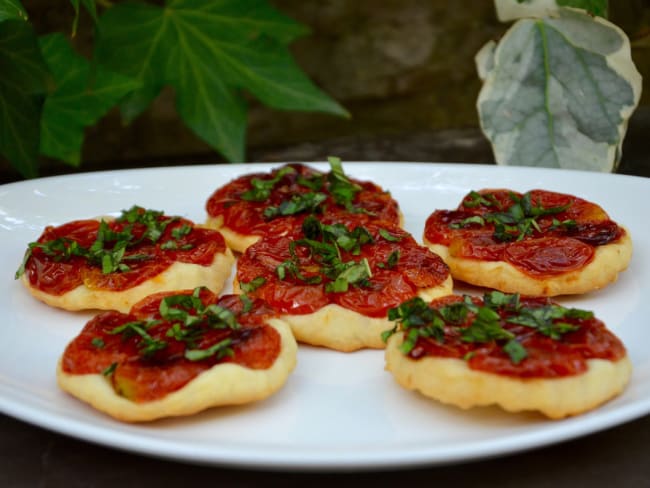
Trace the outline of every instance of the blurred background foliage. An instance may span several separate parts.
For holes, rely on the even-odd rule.
[[[271,4],[288,16],[308,27],[310,33],[291,43],[291,50],[298,64],[319,87],[342,105],[352,115],[348,119],[326,114],[291,112],[268,108],[251,97],[249,101],[246,161],[295,161],[322,160],[330,153],[348,160],[391,160],[469,162],[493,162],[490,147],[479,129],[476,101],[480,86],[473,57],[487,40],[500,37],[509,26],[496,20],[493,2],[425,0],[270,0]],[[174,91],[166,87],[147,110],[128,125],[124,125],[118,111],[114,110],[86,131],[80,167],[76,169],[54,160],[43,160],[41,175],[102,169],[219,162],[226,161],[185,126],[176,113]],[[650,2],[642,0],[617,0],[609,4],[609,20],[623,29],[632,40],[632,56],[644,79],[644,88],[640,105],[630,121],[620,172],[625,172],[630,161],[650,167],[645,140],[650,131]],[[37,33],[70,32],[75,12],[69,3],[40,0],[25,0],[23,4]],[[93,21],[82,8],[77,35],[71,40],[79,53],[90,55],[93,42]],[[2,182],[20,178],[5,161],[1,161]]]

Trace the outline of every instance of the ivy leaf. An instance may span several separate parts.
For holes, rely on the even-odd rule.
[[[45,155],[62,160],[76,167],[79,163],[84,136],[84,128],[93,125],[126,95],[139,87],[140,83],[135,80],[93,65],[81,55],[77,54],[62,34],[58,33],[46,36],[40,39],[42,53],[54,77],[56,87],[45,101],[41,123],[41,140],[40,151]]]
[[[80,8],[83,6],[96,24],[98,20],[97,10],[95,0],[70,0],[75,12],[75,16],[73,21],[72,32],[72,36],[74,37],[77,31],[80,14]]]
[[[39,126],[42,103],[49,77],[48,69],[41,56],[36,36],[30,24],[21,20],[10,20],[0,21],[0,95],[0,151],[24,177],[33,177],[37,175],[37,163],[40,133]]]
[[[571,9],[560,9],[556,18],[518,20],[500,41],[493,52],[488,46],[477,58],[479,72],[486,76],[477,103],[482,129],[492,144],[496,160],[499,164],[555,167],[605,171],[614,170],[618,161],[628,119],[639,102],[641,87],[641,78],[630,56],[629,41],[623,32],[608,21]]]
[[[593,15],[608,18],[608,0],[556,0],[558,5],[564,7],[572,7],[582,9]]]
[[[0,0],[0,22],[11,19],[20,20],[27,20],[28,16],[22,5],[19,0]]]
[[[495,6],[499,20],[503,22],[529,17],[540,18],[554,14],[562,7],[571,7],[584,10],[593,15],[607,18],[608,14],[608,0],[495,0]]]
[[[242,91],[247,91],[264,103],[276,109],[318,111],[347,116],[346,111],[316,87],[295,64],[288,50],[288,43],[305,32],[305,28],[278,12],[264,0],[171,0],[164,7],[126,2],[115,6],[100,17],[96,58],[109,68],[140,80],[144,84],[123,107],[123,115],[128,122],[141,113],[158,94],[163,86],[170,85],[176,90],[178,112],[185,123],[200,137],[231,161],[243,161],[248,108]]]

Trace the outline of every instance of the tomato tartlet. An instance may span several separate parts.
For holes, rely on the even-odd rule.
[[[57,226],[48,226],[36,242],[30,243],[22,264],[16,274],[33,296],[49,305],[69,310],[91,309],[128,311],[133,304],[155,292],[189,289],[204,285],[216,293],[221,291],[231,272],[234,258],[222,235],[217,231],[199,226],[184,218],[165,215],[161,212],[135,206],[115,218],[76,220]]]
[[[216,190],[207,200],[206,207],[208,216],[206,225],[222,232],[228,244],[234,251],[241,252],[268,233],[270,226],[277,227],[277,222],[286,217],[306,216],[312,214],[353,214],[367,221],[374,220],[389,221],[401,226],[402,217],[398,204],[388,192],[371,182],[350,179],[345,175],[339,158],[329,158],[331,170],[325,173],[302,164],[288,164],[266,173],[254,173],[243,175]]]
[[[428,397],[466,409],[477,406],[498,405],[508,411],[538,411],[551,418],[560,418],[581,413],[596,407],[621,393],[630,379],[632,366],[623,343],[591,312],[559,305],[547,297],[529,297],[493,291],[485,294],[483,298],[457,295],[441,298],[429,303],[417,298],[404,303],[389,312],[390,318],[396,321],[395,326],[383,335],[388,342],[385,353],[386,368],[402,387],[418,391]]]
[[[205,288],[198,288],[192,291],[161,293],[150,296],[134,305],[129,313],[106,311],[92,318],[77,337],[70,342],[58,363],[57,380],[62,389],[97,409],[123,421],[148,421],[164,417],[188,415],[216,406],[241,404],[264,399],[280,389],[285,383],[296,362],[296,343],[287,324],[277,318],[277,314],[262,302],[237,295],[217,296]]]
[[[442,257],[449,266],[453,277],[459,281],[512,293],[518,292],[526,295],[547,296],[584,293],[602,288],[618,279],[618,275],[627,268],[632,254],[632,240],[626,229],[614,222],[602,208],[596,204],[572,195],[543,190],[533,190],[523,194],[504,189],[491,190],[485,189],[468,193],[455,210],[436,210],[426,220],[423,238],[424,244]]]
[[[384,348],[380,333],[389,325],[386,315],[387,310],[412,297],[419,296],[429,299],[452,293],[452,281],[447,265],[436,255],[423,246],[419,245],[409,233],[389,222],[368,222],[356,220],[353,216],[335,216],[318,218],[311,216],[294,222],[292,227],[287,222],[248,248],[238,260],[236,274],[235,289],[262,299],[281,314],[281,318],[289,323],[298,341],[344,351],[351,351],[363,348]]]

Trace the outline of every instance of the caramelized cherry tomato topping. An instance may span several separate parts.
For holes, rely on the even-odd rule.
[[[267,235],[270,222],[282,215],[268,209],[283,209],[290,215],[325,214],[330,215],[354,212],[365,221],[376,220],[386,220],[399,225],[400,213],[398,205],[389,193],[372,183],[349,179],[350,184],[356,187],[349,207],[337,201],[335,185],[328,178],[332,173],[324,173],[301,164],[291,164],[275,169],[269,173],[256,173],[241,176],[216,190],[206,202],[206,211],[211,218],[222,217],[224,226],[246,235]],[[312,199],[314,194],[320,194],[315,201]]]
[[[520,378],[551,378],[582,374],[588,369],[587,360],[594,359],[616,361],[624,357],[627,352],[621,341],[607,329],[604,323],[589,312],[563,307],[545,298],[530,298],[492,292],[486,294],[483,299],[457,296],[444,297],[428,304],[408,302],[388,313],[400,320],[394,332],[403,334],[404,340],[401,350],[414,360],[426,357],[438,357],[463,359],[471,369]]]
[[[551,276],[582,268],[593,259],[595,247],[615,242],[624,234],[624,230],[609,218],[607,214],[600,206],[571,195],[541,190],[533,190],[525,194],[500,189],[469,192],[456,210],[437,210],[430,215],[425,224],[424,237],[428,242],[447,246],[451,256],[455,257],[491,261],[507,261],[524,273],[536,277]]]
[[[388,222],[368,223],[350,214],[344,218],[329,215],[318,220],[311,216],[284,233],[272,232],[247,249],[237,262],[237,282],[245,285],[257,279],[264,283],[248,293],[252,296],[260,297],[281,313],[302,314],[312,313],[326,305],[334,303],[371,317],[385,317],[387,309],[417,294],[418,290],[438,286],[446,280],[449,274],[448,266],[436,255],[416,242],[408,233]],[[331,236],[313,235],[319,228],[338,236],[335,244]]]
[[[44,292],[53,295],[61,295],[83,284],[90,289],[120,291],[134,287],[160,274],[175,262],[180,262],[208,266],[213,262],[215,254],[225,252],[225,241],[219,232],[196,227],[188,220],[176,217],[166,217],[162,213],[134,207],[119,218],[112,221],[78,220],[55,227],[48,226],[35,244],[30,244],[24,265],[24,271],[31,285]]]
[[[562,238],[548,237],[512,243],[506,247],[503,253],[504,260],[526,270],[529,275],[542,277],[554,275],[580,269],[590,262],[594,255],[594,248],[580,241],[570,238]]]
[[[103,374],[108,377],[117,393],[138,403],[159,399],[181,388],[198,375],[218,364],[230,362],[252,369],[267,369],[272,366],[280,352],[280,337],[277,331],[264,322],[276,315],[261,299],[248,303],[239,295],[228,295],[220,298],[205,289],[179,293],[162,293],[151,296],[134,305],[129,314],[112,311],[102,313],[90,320],[78,336],[67,346],[62,359],[63,371],[70,374]]]

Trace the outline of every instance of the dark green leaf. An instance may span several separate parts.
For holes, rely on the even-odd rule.
[[[82,4],[95,23],[99,20],[98,19],[96,5],[95,0],[70,0],[73,7],[75,11],[75,16],[73,21],[72,32],[72,36],[74,37],[77,31],[80,14],[80,8]]]
[[[608,0],[556,0],[559,7],[560,6],[571,7],[583,9],[592,14],[598,16],[605,18],[609,17],[608,16]]]
[[[49,72],[42,58],[36,37],[31,25],[21,20],[7,20],[0,22],[0,151],[24,177],[36,177],[40,134],[39,129],[43,99],[49,79]]]
[[[41,49],[55,80],[56,88],[48,97],[44,105],[41,126],[41,152],[48,156],[60,159],[76,167],[80,162],[85,127],[93,125],[127,94],[139,87],[139,82],[124,76],[90,64],[86,59],[76,53],[62,34],[52,34],[41,39]]]
[[[0,0],[0,22],[11,19],[18,20],[27,20],[28,18],[27,13],[19,0]]]
[[[263,0],[172,0],[164,7],[126,2],[109,9],[100,19],[96,55],[100,62],[115,70],[142,81],[143,87],[131,97],[123,112],[129,120],[140,113],[157,95],[164,85],[172,85],[176,91],[178,112],[186,124],[199,136],[231,161],[243,161],[247,106],[241,92],[245,89],[270,107],[291,110],[320,111],[343,115],[348,113],[312,84],[294,62],[287,48],[289,42],[305,32],[303,27],[278,12]]]

